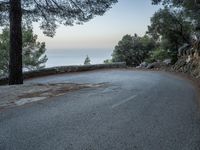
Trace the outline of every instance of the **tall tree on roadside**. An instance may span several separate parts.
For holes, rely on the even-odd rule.
[[[184,45],[186,42],[190,45],[194,43],[190,41],[192,37],[193,39],[194,40],[199,41],[200,39],[200,1],[198,0],[152,0],[152,4],[156,5],[161,4],[165,7],[164,8],[155,13],[151,20],[151,26],[149,26],[149,33],[152,35],[160,34],[161,40],[162,38],[161,44],[164,45],[164,49],[166,50],[170,50],[172,52],[174,60],[178,59],[177,58],[177,53],[178,49]]]
[[[161,9],[155,13],[151,19],[151,24],[152,25],[148,26],[148,31],[146,32],[150,35],[155,39],[161,39],[162,41],[166,43],[167,41],[167,47],[166,47],[163,49],[169,50],[176,53],[177,52],[179,47],[183,45],[182,44],[191,42],[190,41],[190,35],[192,28],[191,24],[185,17],[181,12],[172,10],[168,8],[163,8],[165,9]]]
[[[9,84],[23,84],[22,65],[22,23],[30,26],[32,22],[40,22],[40,27],[44,32],[45,35],[52,37],[54,36],[56,28],[58,27],[58,24],[68,25],[81,24],[88,21],[97,15],[103,15],[113,4],[117,2],[117,0],[2,0],[0,3],[0,25],[6,25],[10,24],[10,48],[9,79]]]

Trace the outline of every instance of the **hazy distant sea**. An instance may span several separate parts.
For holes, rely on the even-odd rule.
[[[73,49],[75,50],[47,50],[46,52],[48,59],[47,64],[46,62],[46,67],[62,66],[71,65],[83,65],[85,59],[88,54],[89,58],[90,56],[91,64],[102,64],[105,59],[109,59],[111,58],[112,50],[100,49],[91,49],[87,50],[81,49],[83,50],[77,49]]]

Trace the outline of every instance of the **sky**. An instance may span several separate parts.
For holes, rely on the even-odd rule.
[[[38,24],[34,24],[34,32],[38,35],[39,41],[46,42],[46,47],[48,52],[52,52],[57,50],[61,50],[84,49],[95,49],[93,50],[109,49],[109,50],[113,49],[120,39],[126,34],[132,34],[136,33],[139,35],[144,35],[147,29],[147,27],[150,23],[150,18],[160,7],[151,5],[151,0],[119,0],[117,4],[113,5],[111,9],[102,16],[97,16],[88,22],[84,23],[83,25],[65,26],[61,26],[57,29],[56,34],[53,38],[47,37],[43,34],[41,30],[39,29]]]

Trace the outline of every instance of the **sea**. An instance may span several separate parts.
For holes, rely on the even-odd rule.
[[[77,65],[83,65],[86,57],[88,55],[91,61],[91,64],[101,64],[107,59],[111,59],[112,50],[106,49],[69,49],[63,50],[63,49],[61,50],[48,50],[47,49],[46,54],[48,58],[48,60],[46,63],[46,68],[58,66],[62,66]]]

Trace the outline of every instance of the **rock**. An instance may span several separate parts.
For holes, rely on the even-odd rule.
[[[143,62],[138,66],[137,65],[136,69],[145,69],[148,65],[148,63],[147,62]]]
[[[162,62],[166,65],[171,65],[172,61],[172,59],[166,59]]]
[[[191,56],[187,56],[189,57],[186,59],[187,64],[188,63],[192,60]]]
[[[167,66],[162,62],[156,62],[149,64],[147,67],[147,69],[162,68],[160,67]]]
[[[146,62],[144,62],[142,63],[141,64],[142,67],[147,67],[148,65],[148,63]]]
[[[179,71],[187,64],[186,59],[182,58],[179,58],[179,59],[175,64],[173,68],[175,70]]]
[[[141,69],[141,66],[137,66],[136,69]]]
[[[183,57],[179,58],[179,59],[176,63],[173,68],[174,71],[186,73],[192,76],[192,77],[199,78],[200,78],[200,60],[199,58],[195,58],[195,57],[190,56],[188,57]]]
[[[190,44],[186,43],[184,43],[183,46],[181,46],[178,50],[178,54],[179,56],[183,56],[187,54],[187,52],[190,48],[191,47]]]
[[[155,63],[152,63],[148,65],[147,68],[148,69],[153,69],[155,67]]]

